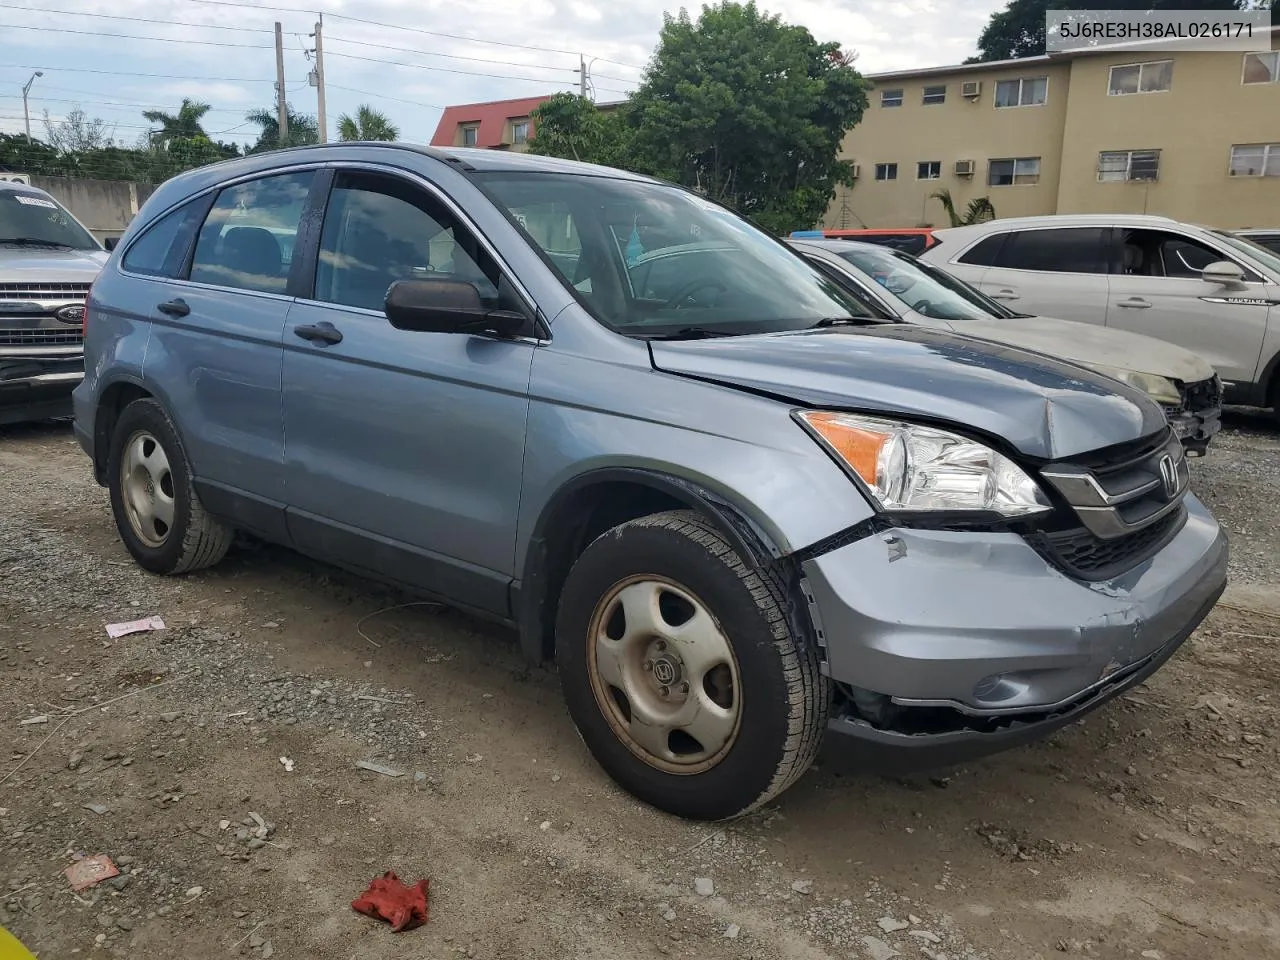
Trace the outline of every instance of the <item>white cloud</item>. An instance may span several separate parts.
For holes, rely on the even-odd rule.
[[[56,0],[68,16],[0,9],[5,56],[0,65],[0,130],[21,130],[21,87],[35,68],[45,71],[30,91],[34,134],[43,109],[63,115],[77,105],[115,125],[120,139],[133,139],[146,128],[141,110],[175,109],[185,95],[212,103],[205,129],[229,139],[252,140],[256,131],[242,119],[247,110],[272,104],[275,73],[273,22],[283,23],[288,97],[297,110],[315,112],[315,91],[306,82],[312,65],[305,53],[316,16],[305,7],[324,10],[329,124],[367,101],[390,116],[408,140],[427,142],[445,105],[534,95],[576,88],[579,52],[590,58],[599,100],[617,100],[634,89],[657,41],[664,11],[677,11],[681,0],[476,0],[468,5],[442,0],[271,0],[278,6],[299,8],[293,12],[250,6],[222,6],[187,0]],[[815,37],[857,52],[859,70],[873,72],[958,62],[973,53],[976,36],[1003,0],[761,0],[762,8],[808,27]],[[391,28],[347,20],[344,16],[401,25]],[[182,24],[113,19],[87,14],[106,14]],[[694,16],[702,4],[685,1]],[[17,0],[44,7],[49,0]]]

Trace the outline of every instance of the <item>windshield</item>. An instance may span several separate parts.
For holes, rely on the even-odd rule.
[[[838,255],[891,292],[917,312],[928,317],[951,321],[987,320],[994,316],[1007,319],[1016,315],[971,287],[937,268],[911,257],[886,248],[859,247],[836,251]]]
[[[102,249],[91,235],[63,208],[50,198],[40,194],[6,190],[0,192],[0,243],[6,242],[86,250]]]
[[[1213,233],[1216,238],[1239,253],[1246,255],[1270,270],[1273,274],[1280,275],[1280,255],[1249,239],[1225,232],[1214,230]]]
[[[497,202],[506,208],[581,300],[601,322],[621,333],[634,336],[705,336],[778,332],[811,327],[824,320],[851,318],[876,322],[870,310],[785,245],[721,207],[674,186],[602,177],[566,174],[496,172],[477,176]]]

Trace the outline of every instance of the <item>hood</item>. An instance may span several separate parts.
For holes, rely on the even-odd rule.
[[[0,282],[28,281],[37,282],[92,282],[110,257],[109,252],[102,250],[58,250],[0,245]]]
[[[1166,426],[1164,412],[1141,392],[1099,374],[1037,354],[939,330],[900,324],[871,327],[837,327],[775,334],[682,341],[650,341],[654,366],[662,371],[760,391],[806,405],[942,422],[999,437],[1023,454],[1042,459],[1058,459],[1141,438]]]
[[[1215,371],[1211,365],[1187,349],[1150,337],[1093,324],[1045,317],[1032,316],[1004,319],[949,321],[953,330],[966,336],[975,337],[1086,364],[1102,364],[1191,383],[1210,379]]]

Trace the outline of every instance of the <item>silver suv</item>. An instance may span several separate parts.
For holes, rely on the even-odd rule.
[[[0,424],[72,415],[71,392],[83,377],[82,325],[85,295],[108,256],[100,243],[65,209],[46,192],[21,183],[0,180]]]
[[[992,752],[1055,730],[1157,670],[1204,617],[1225,585],[1225,535],[1188,487],[1188,463],[1160,408],[1139,390],[1081,367],[943,330],[883,323],[791,249],[698,194],[621,171],[519,154],[348,143],[263,154],[193,171],[162,185],[132,223],[89,297],[86,380],[76,391],[76,432],[110,498],[120,536],[139,565],[161,574],[182,574],[220,561],[236,527],[516,627],[529,659],[556,661],[572,720],[603,767],[636,796],[682,816],[723,819],[764,804],[803,774],[826,735],[857,747],[867,762],[933,766]]]

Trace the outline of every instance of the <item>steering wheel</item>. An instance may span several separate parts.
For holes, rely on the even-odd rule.
[[[921,299],[912,305],[913,310],[925,316],[931,316],[930,312],[932,305],[928,299]]]
[[[678,309],[687,301],[693,299],[693,294],[704,289],[714,289],[720,294],[728,293],[728,287],[722,282],[713,278],[698,278],[686,284],[677,294],[667,300],[663,307],[667,309]]]
[[[886,277],[883,285],[889,290],[896,295],[901,295],[907,292],[911,287],[915,285],[915,281],[903,273],[895,272]]]

